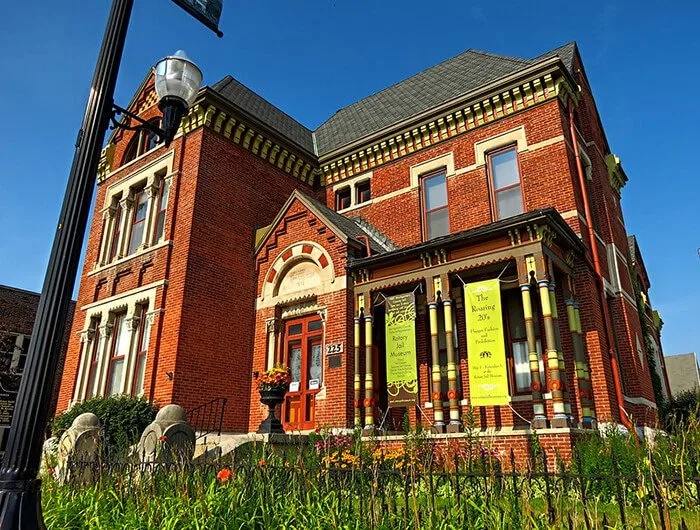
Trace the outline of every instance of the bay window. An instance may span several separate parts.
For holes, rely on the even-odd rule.
[[[519,167],[517,155],[516,146],[512,146],[488,154],[488,164],[491,183],[493,210],[495,214],[495,219],[501,219],[517,215],[524,212],[524,208]]]
[[[423,176],[421,182],[423,215],[424,237],[427,240],[450,234],[449,214],[447,188],[446,181],[446,172],[443,170],[439,172],[431,175]]]

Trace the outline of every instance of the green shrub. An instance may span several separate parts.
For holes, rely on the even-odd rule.
[[[51,427],[52,434],[59,437],[67,430],[78,415],[89,412],[95,414],[100,420],[103,429],[107,447],[111,452],[123,450],[138,442],[142,432],[155,418],[157,407],[143,398],[135,398],[127,396],[117,396],[104,398],[99,397],[90,399],[76,405],[67,411],[58,415],[52,420]]]
[[[670,430],[678,428],[683,428],[688,422],[691,416],[700,414],[700,391],[689,390],[684,392],[664,403],[662,407],[660,416],[662,417],[665,427]]]

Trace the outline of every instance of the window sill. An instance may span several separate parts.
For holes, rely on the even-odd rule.
[[[370,200],[357,204],[352,205],[349,207],[344,209],[338,210],[335,212],[342,214],[344,213],[353,211],[369,205],[372,204],[373,200],[371,198]]]
[[[172,245],[173,244],[172,240],[165,240],[134,253],[111,262],[97,267],[87,273],[88,277],[98,274],[108,269],[125,263],[131,260],[142,256],[157,249]]]

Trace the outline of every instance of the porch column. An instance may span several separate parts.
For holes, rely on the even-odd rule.
[[[364,319],[365,323],[365,363],[366,368],[365,379],[365,399],[364,403],[365,409],[365,429],[370,430],[374,430],[374,412],[373,389],[373,365],[372,342],[372,329],[373,317],[370,315],[365,315]]]
[[[549,289],[550,303],[552,314],[552,318],[555,335],[555,342],[557,351],[560,374],[562,378],[562,390],[564,402],[565,412],[567,416],[571,421],[573,418],[567,382],[565,361],[561,341],[559,321],[555,289],[555,283],[550,281]]]
[[[459,394],[457,380],[457,365],[455,357],[453,332],[454,326],[453,321],[452,300],[446,298],[443,303],[445,325],[448,377],[448,388],[449,410],[450,422],[447,428],[447,432],[460,432],[462,429],[462,424],[460,420],[459,400]]]
[[[354,320],[354,425],[357,429],[362,426],[361,411],[361,386],[360,363],[361,330],[361,317],[355,317]]]
[[[531,378],[531,387],[534,415],[531,428],[536,429],[546,428],[547,424],[546,410],[543,399],[542,390],[542,385],[539,368],[539,359],[537,350],[536,337],[533,316],[530,288],[530,284],[526,283],[520,286],[523,308],[529,357],[529,363]]]
[[[567,313],[571,313],[570,320],[570,328],[572,331],[572,339],[574,343],[574,349],[576,361],[576,372],[582,408],[582,423],[585,428],[592,428],[596,422],[596,418],[592,386],[585,345],[580,317],[579,303],[571,299],[567,301]]]
[[[565,411],[563,391],[563,383],[559,367],[559,360],[556,345],[555,331],[553,323],[551,305],[549,291],[549,281],[545,280],[539,280],[538,285],[540,296],[540,301],[545,330],[545,346],[549,381],[548,388],[550,390],[552,397],[554,416],[551,422],[552,427],[568,427],[570,423]]]
[[[444,415],[442,405],[441,382],[441,374],[439,356],[439,347],[437,305],[437,301],[433,301],[428,304],[431,341],[432,363],[432,369],[431,373],[432,383],[432,402],[435,422],[432,429],[440,433],[444,432]]]

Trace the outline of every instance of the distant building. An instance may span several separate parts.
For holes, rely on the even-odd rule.
[[[435,433],[464,431],[463,419],[473,405],[476,424],[523,454],[534,426],[545,448],[569,452],[577,435],[601,422],[656,424],[657,406],[643,326],[630,271],[636,258],[643,291],[649,288],[636,245],[630,246],[622,212],[622,189],[629,178],[608,142],[577,46],[573,42],[529,60],[470,50],[340,110],[312,131],[230,76],[202,89],[171,146],[166,149],[154,134],[115,130],[103,153],[78,303],[58,406],[60,410],[95,395],[138,394],[161,404],[176,402],[189,411],[223,396],[229,400],[222,426],[228,432],[254,432],[266,413],[255,386],[255,377],[278,362],[290,366],[293,380],[279,414],[287,430],[309,431],[321,426],[400,429],[402,422],[429,424]],[[128,109],[145,120],[161,119],[150,75],[135,94]],[[494,303],[471,303],[482,295]]]
[[[0,285],[0,450],[4,450],[9,429],[9,420],[26,362],[36,313],[40,297],[39,293],[2,285]],[[63,360],[65,356],[75,308],[75,302],[71,302],[66,323],[65,333],[50,408],[50,414],[55,410],[60,386],[63,366]]]
[[[672,396],[676,397],[681,393],[700,389],[700,370],[697,359],[696,353],[692,352],[690,353],[674,355],[666,357],[666,368]]]

